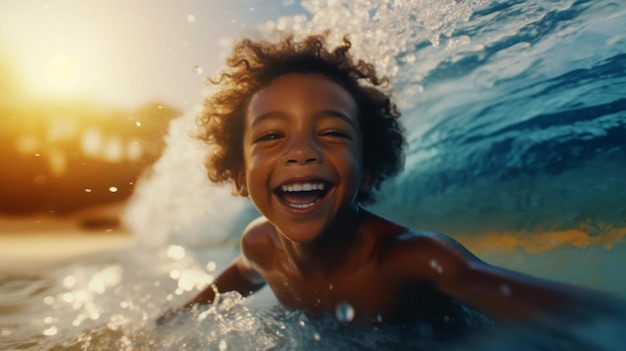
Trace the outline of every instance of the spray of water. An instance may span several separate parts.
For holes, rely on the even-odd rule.
[[[161,247],[168,243],[175,243],[191,246],[220,242],[228,239],[236,229],[241,229],[238,225],[247,210],[251,211],[247,199],[234,197],[229,187],[210,184],[203,165],[203,160],[206,150],[198,141],[193,139],[191,135],[194,129],[195,113],[188,113],[173,121],[167,137],[167,148],[162,156],[138,186],[125,215],[125,222],[134,233],[139,237],[138,242],[144,245],[152,245]]]

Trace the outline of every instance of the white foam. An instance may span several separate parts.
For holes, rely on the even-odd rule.
[[[195,112],[190,112],[172,121],[166,141],[168,145],[163,155],[154,165],[150,173],[144,177],[138,185],[125,215],[125,222],[138,237],[140,244],[162,246],[168,243],[175,243],[194,246],[223,241],[233,236],[233,229],[239,227],[245,212],[251,207],[246,199],[233,196],[229,186],[214,186],[209,181],[202,161],[207,150],[189,135],[195,128]]]

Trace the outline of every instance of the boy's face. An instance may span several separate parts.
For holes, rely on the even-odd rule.
[[[243,144],[245,168],[238,176],[237,185],[242,195],[249,195],[258,210],[287,238],[296,242],[310,242],[329,229],[335,220],[341,221],[342,216],[356,206],[356,198],[365,177],[362,159],[362,140],[357,118],[357,106],[350,94],[338,84],[319,74],[287,74],[279,77],[253,95],[247,109]]]

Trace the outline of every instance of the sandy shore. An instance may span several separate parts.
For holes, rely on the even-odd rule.
[[[74,231],[61,232],[52,231],[48,232],[36,232],[22,233],[10,235],[4,234],[0,235],[0,265],[11,264],[22,262],[43,261],[59,259],[128,246],[133,242],[133,237],[125,233],[119,233],[115,232],[104,234],[93,234],[88,232]]]
[[[133,242],[134,238],[119,224],[119,217],[123,208],[123,203],[104,208],[94,209],[69,216],[36,215],[15,217],[7,216],[0,217],[0,267],[9,269],[12,265],[50,261],[128,246]]]

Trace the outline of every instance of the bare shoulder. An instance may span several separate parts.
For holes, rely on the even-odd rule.
[[[434,281],[454,275],[463,270],[471,264],[481,261],[462,245],[452,238],[440,233],[408,228],[406,230],[389,237],[381,251],[380,262],[382,267],[391,274],[397,274],[403,276]]]
[[[390,242],[389,248],[399,250],[406,249],[415,250],[415,254],[423,251],[434,251],[436,253],[449,253],[455,255],[473,255],[461,244],[449,236],[440,233],[429,231],[409,228],[405,231],[394,236]]]
[[[247,260],[254,264],[262,266],[265,264],[275,251],[279,244],[276,231],[274,227],[266,218],[261,216],[250,222],[243,232],[241,239],[241,249],[243,254]]]

